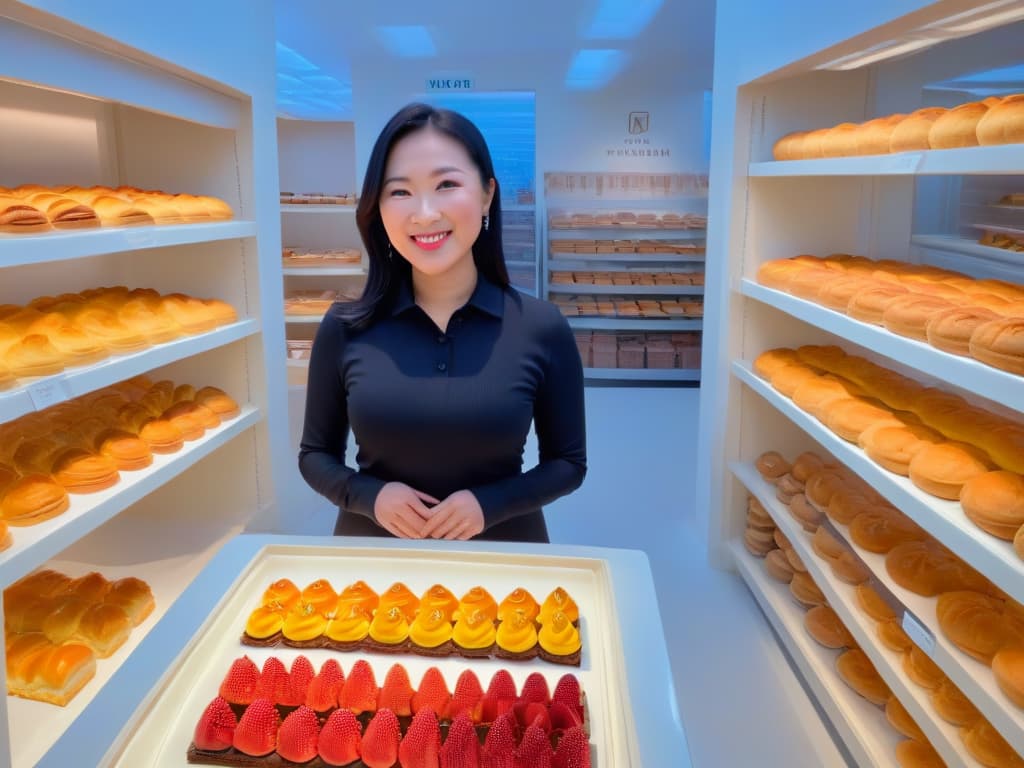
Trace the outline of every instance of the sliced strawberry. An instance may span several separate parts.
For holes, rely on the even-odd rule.
[[[578,679],[571,673],[562,676],[557,683],[551,700],[565,703],[572,710],[576,713],[581,723],[584,715],[583,709],[581,687]]]
[[[303,763],[313,759],[318,753],[317,746],[320,729],[316,713],[311,709],[305,706],[299,706],[286,717],[278,730],[276,751],[283,759],[297,763]]]
[[[352,667],[339,696],[339,706],[350,710],[355,714],[376,709],[378,690],[373,671],[365,660],[360,659]]]
[[[255,696],[256,688],[260,678],[260,672],[258,666],[247,656],[235,660],[220,686],[219,695],[230,703],[244,705],[251,703]]]
[[[553,731],[567,731],[572,728],[582,726],[582,721],[574,711],[562,701],[553,701],[548,711],[551,727]]]
[[[528,703],[535,702],[547,705],[550,701],[549,689],[546,678],[540,672],[534,672],[529,675],[524,683],[519,700]]]
[[[482,687],[476,674],[470,669],[466,669],[460,675],[457,681],[455,689],[447,709],[447,719],[452,719],[465,711],[475,723],[481,722],[481,701],[483,697]]]
[[[281,660],[271,655],[265,662],[254,694],[256,699],[266,699],[275,704],[280,703],[289,697],[289,687],[290,677]]]
[[[519,746],[515,753],[513,768],[552,768],[553,751],[547,734],[541,728],[531,725],[526,730]]]
[[[587,735],[580,726],[566,731],[559,743],[552,762],[552,768],[591,768],[590,749]]]
[[[485,724],[494,722],[499,716],[511,710],[517,696],[515,682],[507,670],[501,669],[495,673],[481,702],[481,711],[480,722]]]
[[[340,666],[334,659],[330,659],[323,664],[319,673],[310,681],[305,700],[305,705],[317,712],[325,712],[337,706],[340,692],[344,683],[344,676]]]
[[[289,675],[289,682],[287,694],[287,700],[278,702],[287,706],[298,706],[304,703],[309,685],[315,674],[313,667],[308,658],[303,655],[299,655],[293,660]]]
[[[232,746],[234,733],[237,726],[237,720],[227,700],[221,696],[212,700],[203,713],[195,729],[193,739],[195,745],[198,749],[206,751],[224,751]]]
[[[517,697],[516,685],[510,673],[504,669],[500,669],[492,676],[486,693],[498,699],[510,699],[515,700]]]
[[[451,696],[441,672],[435,667],[430,667],[425,672],[419,686],[412,699],[412,712],[417,713],[424,708],[430,708],[439,718],[445,715],[447,706]]]
[[[524,729],[532,725],[539,727],[547,733],[551,733],[552,725],[547,706],[536,702],[529,703],[520,701],[513,706],[512,713],[515,717],[517,723],[520,728]]]
[[[361,726],[353,713],[345,709],[336,709],[328,718],[320,732],[317,748],[318,755],[330,766],[346,766],[358,759],[361,753]]]
[[[394,664],[387,673],[384,683],[379,692],[377,705],[378,709],[390,709],[399,717],[412,715],[411,701],[414,693],[406,670],[402,664]]]
[[[489,730],[486,737],[480,753],[480,768],[514,768],[514,763],[516,748],[516,741],[517,725],[511,713],[507,713],[496,720]]]
[[[480,757],[480,747],[475,728],[471,720],[464,714],[455,718],[449,729],[447,736],[440,750],[440,768],[481,768]]]
[[[398,760],[400,733],[398,720],[395,714],[389,710],[385,709],[378,711],[368,725],[362,739],[361,755],[363,763],[369,768],[392,768]]]
[[[403,768],[439,768],[439,754],[441,746],[441,738],[438,720],[434,712],[428,709],[424,709],[415,715],[399,746],[399,758]]]
[[[279,716],[274,704],[266,698],[257,698],[245,710],[234,732],[233,745],[237,750],[251,756],[263,756],[272,753],[276,747]]]

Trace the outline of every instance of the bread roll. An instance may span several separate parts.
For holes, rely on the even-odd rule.
[[[868,616],[878,622],[897,620],[897,614],[886,599],[873,585],[865,583],[857,586],[855,592],[858,606]]]
[[[799,359],[794,349],[779,348],[766,351],[757,356],[753,363],[753,368],[756,374],[764,379],[770,379],[773,374],[779,369],[785,365],[799,363]]]
[[[806,532],[814,532],[819,526],[822,520],[823,516],[820,512],[809,504],[804,494],[793,494],[789,504],[789,510],[791,514]]]
[[[827,602],[823,594],[814,581],[806,572],[796,572],[789,585],[791,594],[797,601],[805,606],[814,606],[823,605]]]
[[[774,521],[771,517],[755,499],[751,499],[750,502],[756,502],[756,504],[748,504],[748,508],[746,520],[747,526],[768,532],[770,536],[774,531],[776,527]]]
[[[985,718],[980,718],[972,724],[964,727],[960,731],[961,738],[968,752],[980,763],[985,766],[998,766],[998,768],[1024,768],[1024,760],[1013,749],[992,725]]]
[[[903,670],[911,680],[918,685],[929,690],[935,690],[948,679],[939,667],[917,646],[913,645],[909,651],[903,655]]]
[[[940,594],[936,608],[940,627],[946,636],[963,651],[989,666],[993,657],[1012,638],[1010,626],[1003,616],[1003,601],[976,592],[966,591],[957,591]]]
[[[872,155],[889,154],[891,138],[897,125],[904,120],[907,116],[903,114],[893,114],[868,121],[862,125],[856,136],[856,155]]]
[[[953,304],[945,299],[921,294],[910,294],[896,299],[887,305],[882,315],[883,324],[887,330],[898,335],[922,341],[927,341],[927,326],[930,319],[939,313],[955,308]]]
[[[963,356],[970,356],[970,340],[977,327],[999,317],[994,311],[977,306],[954,306],[934,313],[929,317],[925,330],[927,342],[940,350]]]
[[[925,539],[927,535],[918,525],[896,510],[876,506],[869,511],[861,513],[850,523],[849,530],[850,536],[856,545],[870,552],[881,554],[887,553],[898,545],[907,542]]]
[[[954,725],[961,726],[969,725],[982,716],[973,703],[960,691],[952,681],[946,680],[937,688],[930,691],[931,702],[937,713],[942,719]]]
[[[70,493],[79,493],[83,494],[97,492],[111,487],[119,482],[120,476],[116,465],[109,457],[78,448],[67,448],[54,455],[52,466],[52,474],[55,480]]]
[[[857,154],[857,143],[860,125],[848,122],[836,125],[826,131],[821,140],[822,153],[824,157],[845,157]]]
[[[863,277],[851,275],[834,279],[823,283],[819,288],[816,297],[818,303],[835,311],[845,313],[852,298],[862,292],[875,286],[874,281]]]
[[[856,646],[855,640],[834,610],[826,605],[816,605],[806,612],[804,621],[806,629],[813,639],[825,647],[834,649],[852,647]]]
[[[877,402],[873,402],[863,398],[851,398],[834,402],[826,408],[825,425],[838,436],[849,442],[857,443],[862,432],[877,424],[885,423],[897,426],[902,424],[888,408]]]
[[[929,539],[922,541],[912,541],[895,546],[886,556],[886,569],[892,579],[900,586],[922,596],[932,597],[944,592],[961,590],[986,591],[990,588],[988,580],[935,540]]]
[[[1004,97],[1001,102],[991,107],[978,122],[976,129],[977,138],[980,145],[993,145],[1019,143],[1024,142],[1024,94],[1016,94]]]
[[[826,376],[808,378],[794,390],[792,397],[794,405],[823,421],[828,407],[841,400],[847,400],[851,398],[851,387],[845,385],[834,377]]]
[[[824,560],[829,561],[839,557],[849,551],[848,546],[834,535],[824,526],[818,526],[811,539],[812,548],[816,554]]]
[[[774,542],[771,533],[752,528],[747,528],[744,532],[744,540],[746,547],[751,553],[758,557],[763,557],[770,551],[775,548]]]
[[[790,471],[790,465],[781,454],[774,451],[769,451],[760,455],[755,461],[755,466],[762,478],[769,482],[774,484],[782,476],[786,474]]]
[[[960,496],[960,501],[966,515],[977,525],[988,533],[1011,542],[1024,522],[1024,476],[1003,470],[999,470],[977,475],[964,483]]]
[[[796,573],[802,573],[806,574],[807,570],[806,566],[795,549],[790,546],[783,550],[785,553],[788,561]]]
[[[168,420],[149,418],[139,427],[138,436],[145,441],[153,453],[162,454],[175,453],[184,446],[184,437],[181,431]]]
[[[777,581],[787,584],[791,581],[795,572],[788,560],[784,552],[780,549],[774,549],[766,555],[764,561],[765,569],[769,576]]]
[[[847,306],[846,313],[854,319],[879,326],[884,326],[884,312],[890,304],[907,293],[906,289],[893,285],[886,285],[870,288],[854,295]]]
[[[876,623],[876,633],[882,645],[891,650],[902,654],[910,651],[913,645],[913,642],[902,627],[900,619],[896,618],[889,620]]]
[[[976,130],[978,123],[988,110],[988,106],[981,102],[968,102],[951,109],[936,119],[929,132],[928,140],[930,149],[939,149],[969,147],[978,145]]]
[[[868,581],[872,575],[870,570],[852,551],[846,551],[836,558],[830,564],[834,575],[844,583],[856,586]]]
[[[95,676],[95,657],[88,648],[80,644],[70,643],[58,646],[52,644],[42,636],[29,636],[33,640],[12,643],[7,650],[7,684],[8,694],[64,706]]]
[[[1014,550],[1021,559],[1024,559],[1024,525],[1018,531],[1014,539]]]
[[[103,598],[104,603],[118,606],[126,613],[133,627],[139,626],[152,612],[155,607],[155,602],[153,594],[148,584],[140,579],[133,577],[124,577],[111,583],[109,588]]]
[[[826,510],[827,516],[833,521],[841,525],[848,525],[861,513],[868,510],[871,505],[870,501],[858,491],[854,489],[844,489],[834,493]]]
[[[861,432],[857,442],[864,450],[868,457],[887,470],[905,476],[909,474],[909,462],[927,445],[943,441],[942,435],[926,427],[918,427],[902,424],[898,425],[884,421],[880,421]]]
[[[81,617],[74,636],[75,640],[86,645],[100,658],[106,658],[113,654],[127,639],[133,625],[123,608],[113,604],[99,603],[91,606]]]
[[[794,150],[799,153],[800,159],[816,159],[825,157],[823,146],[824,139],[831,128],[821,128],[807,132],[800,141],[796,142]]]
[[[900,768],[946,768],[945,762],[930,743],[913,739],[907,739],[897,744],[895,752],[896,758]]]
[[[820,512],[825,513],[833,497],[848,487],[844,478],[840,473],[830,470],[821,470],[811,475],[805,485],[805,494],[809,503]]]
[[[926,492],[943,499],[958,500],[964,484],[972,478],[985,473],[993,468],[987,456],[979,449],[966,443],[948,441],[946,442],[927,445],[914,456],[909,465],[909,477],[916,486]]]
[[[808,267],[806,264],[790,259],[777,259],[765,262],[760,265],[756,274],[756,281],[760,284],[772,289],[786,291],[794,277]]]
[[[240,415],[241,411],[239,404],[222,390],[212,386],[204,386],[197,391],[194,400],[198,404],[202,405],[215,413],[222,421],[233,419]]]
[[[972,357],[988,365],[1020,375],[1024,375],[1024,317],[1005,317],[988,321],[977,326],[970,339],[969,350]]]
[[[883,706],[892,694],[887,685],[877,672],[865,653],[859,649],[851,649],[840,655],[836,662],[837,670],[844,681],[857,693],[869,701],[879,706]]]
[[[832,279],[836,273],[826,268],[809,266],[793,274],[785,288],[787,292],[797,297],[811,301],[815,301],[822,282]]]
[[[980,444],[999,467],[1019,474],[1024,474],[1024,428],[1016,426],[994,426],[984,432]]]
[[[774,541],[779,548],[783,550],[788,550],[792,549],[792,544],[782,531],[781,529],[776,528],[773,535]]]
[[[911,739],[915,739],[927,743],[927,738],[896,696],[891,696],[885,706],[885,712],[887,720],[897,731]]]
[[[930,148],[928,137],[933,123],[948,110],[938,107],[928,107],[916,111],[912,113],[894,127],[890,140],[889,148],[891,152],[895,152],[925,150]]]
[[[773,147],[773,158],[780,161],[801,159],[802,153],[801,147],[802,141],[807,132],[805,131],[799,131],[787,134],[777,141]]]
[[[0,515],[7,524],[13,526],[24,526],[33,525],[61,514],[69,509],[70,501],[66,490],[49,476],[40,474],[29,474],[21,477],[10,486],[0,500]]]
[[[803,493],[804,485],[793,478],[792,473],[781,476],[776,484],[776,496],[779,500],[788,505],[796,494]]]
[[[814,473],[825,468],[825,462],[823,458],[814,452],[808,451],[799,455],[795,458],[791,472],[792,477],[801,484],[805,484]]]

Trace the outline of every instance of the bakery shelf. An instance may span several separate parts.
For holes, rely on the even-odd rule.
[[[290,315],[286,313],[284,317],[287,324],[319,324],[325,315],[321,314],[315,315]]]
[[[0,585],[7,585],[27,574],[108,520],[112,518],[261,420],[259,410],[246,405],[239,416],[209,431],[200,439],[186,443],[183,449],[173,454],[155,455],[153,464],[144,470],[121,473],[121,479],[115,486],[97,493],[72,496],[69,510],[56,517],[33,526],[12,528],[13,545],[0,554]]]
[[[584,378],[593,380],[670,382],[683,381],[700,381],[700,369],[655,369],[651,368],[639,369],[613,368],[589,368],[584,368]]]
[[[549,284],[548,293],[607,295],[652,295],[675,296],[703,296],[703,286],[681,285],[617,285],[563,284]]]
[[[838,580],[812,549],[810,537],[775,496],[774,487],[762,479],[750,463],[733,462],[729,464],[732,473],[761,503],[796,550],[814,580],[832,607],[890,688],[948,765],[979,766],[977,762],[967,753],[957,733],[957,728],[944,721],[934,713],[927,690],[910,681],[901,669],[902,655],[881,645],[877,638],[874,621],[856,607],[855,587]]]
[[[804,628],[804,611],[795,601],[786,586],[771,579],[765,572],[761,561],[749,554],[739,539],[728,544],[735,565],[783,644],[822,709],[858,766],[878,766],[895,765],[895,748],[903,738],[888,722],[883,711],[858,695],[843,682],[835,670],[835,662],[840,652],[825,648],[814,641]]]
[[[18,735],[11,743],[12,766],[34,766],[93,700],[206,564],[226,543],[241,532],[240,524],[225,528],[204,528],[195,525],[188,535],[188,557],[146,559],[124,558],[124,553],[151,550],[153,540],[181,542],[180,522],[172,520],[156,521],[138,515],[129,519],[115,519],[106,526],[102,543],[98,537],[89,537],[74,545],[74,554],[47,562],[46,566],[74,577],[96,570],[110,580],[131,576],[142,579],[149,584],[154,596],[155,609],[139,626],[134,628],[124,645],[107,659],[97,659],[95,677],[64,707],[13,697],[7,699],[9,731]]]
[[[282,276],[367,276],[367,270],[360,265],[346,265],[348,266],[325,267],[282,267]]]
[[[64,230],[25,235],[0,234],[0,268],[83,258],[105,254],[243,238],[255,237],[257,231],[256,222],[238,220],[200,224],[129,227],[102,227],[84,230]]]
[[[1024,561],[1017,556],[1010,542],[1000,540],[979,529],[965,516],[959,503],[942,500],[920,490],[906,478],[887,471],[872,461],[862,450],[840,438],[757,376],[746,361],[733,361],[732,374],[793,422],[836,458],[868,482],[894,505],[937,539],[1019,602],[1024,600]]]
[[[535,269],[536,265],[536,262],[531,260],[505,260],[506,267],[512,269]]]
[[[223,346],[258,333],[260,328],[258,319],[245,319],[203,334],[182,338],[127,355],[113,356],[91,366],[73,368],[52,376],[33,379],[23,387],[0,393],[0,424],[37,410],[37,402],[42,407],[80,396],[155,368]]]
[[[705,255],[667,254],[642,254],[638,253],[616,254],[594,254],[561,254],[549,256],[547,263],[548,269],[573,269],[575,265],[583,263],[592,265],[596,263],[625,264],[636,266],[651,264],[678,264],[705,263]]]
[[[706,238],[706,229],[680,229],[614,226],[612,227],[548,228],[548,240],[553,241],[571,239],[619,239],[642,240],[702,240]]]
[[[536,207],[533,203],[528,204],[512,203],[502,202],[501,209],[502,212],[534,212]]]
[[[597,317],[568,317],[569,324],[572,328],[602,330],[617,330],[677,331],[702,330],[702,319],[607,318]]]
[[[840,176],[870,176],[891,175],[902,176],[925,175],[993,174],[1020,175],[1021,145],[1003,145],[900,153],[885,155],[783,161],[754,162],[748,165],[749,177]]]
[[[999,262],[1017,268],[1024,266],[1024,253],[980,244],[975,240],[967,239],[952,235],[914,235],[910,238],[912,244],[926,249],[944,251],[979,257],[989,261]]]
[[[353,205],[336,205],[332,204],[328,205],[302,204],[281,204],[280,209],[281,213],[333,214],[350,214],[354,216],[357,207]]]
[[[741,281],[741,292],[745,295],[886,357],[912,367],[958,388],[968,381],[971,392],[1024,413],[1024,377],[997,369],[970,358],[947,353],[928,344],[894,334],[881,327],[854,320],[842,313],[814,303],[800,299],[784,292],[762,286],[747,278]]]
[[[1010,701],[999,688],[990,667],[965,654],[949,641],[940,630],[936,616],[937,599],[920,596],[900,586],[890,577],[885,565],[885,556],[862,550],[851,538],[847,527],[829,523],[828,527],[849,544],[868,568],[873,572],[875,579],[887,588],[926,631],[933,641],[928,648],[922,648],[953,681],[1018,752],[1024,755],[1024,712]]]

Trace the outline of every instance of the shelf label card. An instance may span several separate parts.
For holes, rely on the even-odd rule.
[[[916,645],[930,657],[933,657],[935,648],[935,636],[926,628],[908,611],[904,611],[902,622],[902,626],[904,630]]]
[[[28,387],[28,393],[35,409],[39,411],[59,403],[67,401],[71,396],[65,377],[47,378]]]
[[[901,174],[913,174],[917,172],[923,160],[923,153],[919,152],[904,152],[882,157],[882,168],[884,173]]]

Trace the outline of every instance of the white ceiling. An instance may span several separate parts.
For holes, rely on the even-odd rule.
[[[379,26],[424,26],[434,44],[437,56],[411,64],[471,71],[481,60],[513,67],[527,58],[550,69],[552,79],[564,81],[572,60],[580,49],[624,49],[627,63],[617,77],[642,76],[665,79],[667,88],[684,81],[687,86],[711,88],[714,28],[714,0],[482,0],[369,0],[361,3],[344,0],[274,0],[278,43],[296,52],[317,67],[325,85],[329,89],[318,97],[324,108],[336,101],[341,110],[333,119],[351,119],[351,65],[390,67],[410,63],[391,52],[380,37]],[[295,85],[291,80],[279,78],[279,89]],[[609,22],[599,29],[593,27],[598,18]],[[279,55],[279,73],[288,71]],[[531,83],[523,83],[524,90],[531,89]]]

